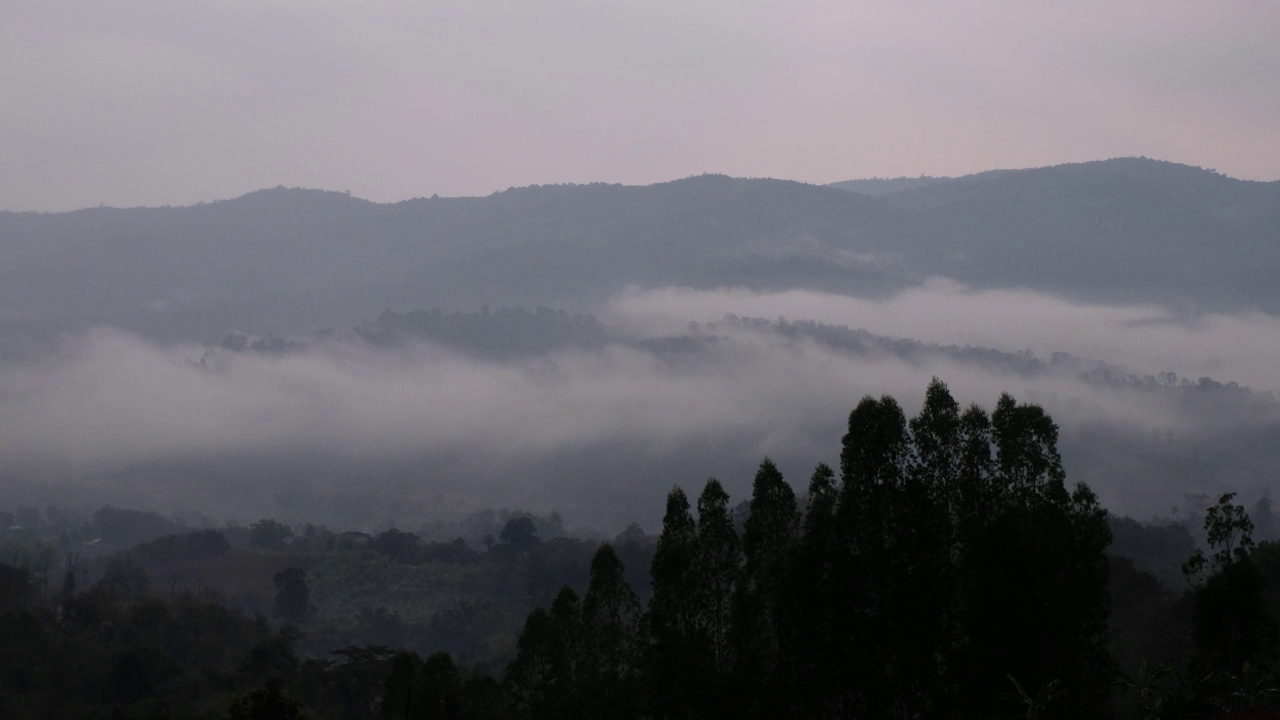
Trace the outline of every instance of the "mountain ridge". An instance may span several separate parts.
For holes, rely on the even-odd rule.
[[[465,310],[485,303],[560,306],[579,311],[630,286],[741,287],[764,291],[799,289],[878,297],[941,275],[976,288],[1027,287],[1090,302],[1155,302],[1173,307],[1280,312],[1280,183],[1242,181],[1192,167],[1138,158],[977,175],[879,197],[795,181],[704,175],[645,186],[598,184],[518,187],[483,197],[426,198],[381,205],[337,192],[276,187],[224,201],[178,208],[90,209],[60,214],[0,213],[0,336],[6,324],[66,331],[101,323],[164,336],[219,338],[231,330],[284,332],[347,325],[389,309],[428,307]]]
[[[170,210],[211,206],[251,199],[311,196],[335,199],[342,198],[374,206],[392,206],[431,200],[473,200],[490,198],[524,190],[550,190],[592,188],[632,189],[671,185],[706,179],[733,181],[767,181],[811,187],[826,187],[875,196],[883,196],[918,188],[913,184],[928,185],[984,179],[996,176],[1086,166],[1092,166],[1133,161],[1193,171],[1241,183],[1260,185],[1280,185],[1280,179],[1262,180],[1239,178],[1204,167],[1138,156],[1122,156],[1112,158],[1021,168],[996,168],[953,176],[930,176],[863,177],[831,182],[813,182],[767,177],[734,176],[722,173],[709,172],[654,182],[630,184],[604,181],[530,184],[493,191],[487,195],[448,195],[418,196],[389,201],[377,201],[353,195],[350,191],[340,191],[323,188],[279,185],[251,190],[236,196],[184,205],[90,206],[57,211],[13,210],[0,210],[0,215],[24,215],[51,216],[103,211]],[[855,184],[903,186],[888,192],[863,192],[847,187]]]

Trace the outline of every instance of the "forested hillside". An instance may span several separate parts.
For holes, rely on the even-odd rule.
[[[383,206],[338,193],[279,188],[197,206],[0,214],[0,709],[4,717],[468,717],[472,718],[709,717],[1186,718],[1274,705],[1280,554],[1271,497],[1280,428],[1274,358],[1280,327],[1280,184],[1237,181],[1207,170],[1139,158],[960,177],[854,181],[831,187],[706,175],[652,186],[530,186],[479,198],[425,198]]]
[[[893,186],[859,185],[880,197],[791,182],[706,176],[641,187],[606,185],[525,187],[482,198],[430,198],[380,206],[338,193],[278,188],[198,206],[180,208],[90,209],[60,214],[0,213],[0,299],[6,310],[0,337],[105,323],[164,336],[212,340],[229,331],[293,332],[353,324],[388,309],[427,307],[470,309],[485,303],[586,307],[631,286],[802,288],[858,295],[880,295],[940,274],[977,287],[1033,287],[1087,300],[1158,302],[1180,307],[1279,310],[1280,296],[1271,280],[1280,269],[1280,184],[1239,181],[1202,169],[1142,159],[1123,159]]]

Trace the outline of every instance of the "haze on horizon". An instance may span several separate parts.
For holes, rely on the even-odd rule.
[[[600,5],[564,1],[492,6],[458,2],[157,2],[134,0],[107,5],[79,0],[13,0],[0,31],[0,167],[0,210],[40,210],[197,203],[282,184],[340,190],[381,202],[430,195],[476,195],[527,184],[600,181],[643,184],[707,172],[828,182],[856,177],[942,175],[1140,155],[1203,166],[1243,179],[1273,180],[1280,171],[1280,6],[1270,2],[1098,2],[1032,5],[994,1],[910,4],[658,2]]]

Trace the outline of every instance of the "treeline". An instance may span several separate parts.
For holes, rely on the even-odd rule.
[[[1088,487],[1067,488],[1056,446],[1057,428],[1041,408],[1002,397],[991,415],[975,406],[962,410],[941,382],[933,382],[920,414],[909,421],[893,397],[865,398],[851,414],[838,473],[821,464],[810,479],[804,511],[778,469],[767,458],[759,467],[741,534],[735,527],[727,495],[715,479],[708,482],[693,505],[680,487],[671,491],[651,573],[653,594],[645,612],[621,579],[621,570],[607,545],[595,557],[590,586],[581,602],[565,590],[549,610],[530,615],[506,680],[514,704],[526,717],[985,717],[1011,708],[1008,698],[1020,686],[1031,698],[1052,697],[1052,713],[1066,718],[1101,715],[1110,674],[1107,646],[1109,529],[1106,514]]]
[[[1002,396],[992,411],[959,405],[937,379],[912,419],[892,397],[864,398],[850,414],[837,469],[818,465],[800,497],[768,458],[758,468],[749,500],[736,506],[714,478],[693,497],[673,487],[656,545],[635,526],[608,544],[538,535],[559,522],[514,515],[479,549],[463,541],[427,542],[395,529],[375,535],[292,529],[268,519],[243,529],[239,541],[213,530],[165,536],[108,559],[94,584],[69,567],[60,588],[27,569],[0,565],[0,717],[557,718],[1196,718],[1278,704],[1280,689],[1272,672],[1280,591],[1280,545],[1253,542],[1253,521],[1227,494],[1204,515],[1206,550],[1197,550],[1182,527],[1148,528],[1109,516],[1087,486],[1068,487],[1057,448],[1057,427],[1042,408]],[[425,585],[384,585],[393,576],[479,587],[503,605],[546,603],[527,615],[505,668],[477,663],[455,648],[476,646],[475,631],[494,610],[462,604],[418,627],[379,607],[355,612],[358,622],[379,629],[376,640],[343,637],[315,611],[315,587],[331,592],[339,569],[370,598],[421,592]],[[275,599],[267,612],[245,612],[210,590],[178,589],[176,571],[163,598],[139,564],[201,575],[237,556],[269,571]],[[1138,561],[1158,572],[1183,576],[1186,592],[1169,589],[1129,560],[1108,553],[1113,530]],[[92,528],[122,533],[128,512],[104,508]],[[1187,562],[1167,568],[1173,554]]]
[[[1197,550],[1182,567],[1190,589],[1174,596],[1126,559],[1107,556],[1112,534],[1106,512],[1086,485],[1067,486],[1056,444],[1058,428],[1041,408],[1002,396],[990,415],[975,405],[963,410],[936,378],[918,415],[909,421],[893,397],[865,398],[852,413],[842,444],[840,474],[821,464],[814,470],[804,510],[772,461],[761,462],[740,533],[722,486],[710,479],[693,505],[681,487],[671,491],[651,571],[652,595],[645,610],[622,578],[623,569],[608,544],[597,552],[585,598],[566,588],[549,608],[530,614],[504,681],[514,716],[533,718],[651,717],[828,718],[1078,718],[1087,717],[1203,718],[1222,712],[1271,706],[1280,698],[1280,686],[1269,670],[1277,639],[1264,579],[1280,571],[1280,549],[1269,542],[1255,552],[1252,521],[1228,493],[1204,517],[1209,553]],[[1112,577],[1125,581],[1123,635],[1109,632]],[[1122,668],[1137,647],[1164,653]],[[1160,637],[1186,630],[1186,643]]]

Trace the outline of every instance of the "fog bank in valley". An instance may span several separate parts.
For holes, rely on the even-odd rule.
[[[979,290],[937,276],[883,300],[798,290],[762,293],[738,289],[703,291],[672,287],[648,290],[632,289],[614,298],[604,316],[635,323],[660,322],[674,317],[705,322],[731,314],[755,317],[804,319],[865,329],[877,334],[945,344],[981,346],[1011,352],[1029,350],[1042,357],[1061,352],[1126,366],[1138,372],[1172,372],[1195,379],[1206,376],[1247,385],[1257,390],[1280,391],[1280,376],[1273,360],[1280,355],[1280,317],[1260,312],[1228,314],[1208,312],[1180,313],[1158,305],[1112,305],[1080,303],[1026,288]]]
[[[1263,360],[1280,342],[1280,323],[1266,315],[1173,317],[1156,308],[1087,306],[1028,291],[976,291],[935,279],[882,302],[805,292],[629,290],[602,306],[588,342],[565,341],[548,348],[494,354],[436,336],[386,335],[387,317],[360,329],[253,345],[162,344],[108,326],[64,338],[55,351],[6,362],[0,377],[0,450],[12,476],[5,486],[15,498],[35,492],[173,510],[199,509],[212,517],[322,519],[353,525],[419,522],[495,506],[561,511],[573,522],[608,526],[636,518],[655,528],[662,497],[674,482],[691,487],[718,475],[738,500],[749,492],[750,471],[764,454],[775,458],[799,490],[816,462],[836,463],[847,414],[863,395],[893,394],[914,415],[930,377],[944,378],[959,401],[991,408],[1001,392],[1044,405],[1062,428],[1061,449],[1071,480],[1088,480],[1112,508],[1146,517],[1185,503],[1185,495],[1229,488],[1256,495],[1266,485],[1280,413],[1272,395],[1226,384],[1233,380],[1265,392],[1276,385]],[[476,328],[497,327],[488,345],[518,347],[519,325],[533,314],[472,315]]]

